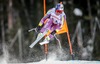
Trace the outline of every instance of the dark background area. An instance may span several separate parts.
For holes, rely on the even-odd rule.
[[[29,29],[37,27],[37,26],[39,22],[43,16],[43,0],[0,0],[0,54],[1,56],[4,52],[3,51],[3,46],[6,44],[8,48],[7,48],[10,54],[17,58],[17,59],[21,59],[22,62],[37,61],[38,61],[44,58],[43,56],[44,56],[43,48],[41,48],[41,46],[37,44],[35,48],[34,46],[34,49],[30,49],[29,46],[35,39],[36,38],[35,33],[34,31],[29,33],[28,31]],[[100,1],[98,0],[47,0],[46,3],[47,10],[46,11],[53,7],[55,7],[56,4],[62,1],[64,5],[64,11],[67,17],[67,22],[71,39],[72,44],[73,46],[73,50],[75,57],[76,60],[100,60],[100,50],[99,52],[100,46],[100,10]],[[68,54],[69,48],[68,44],[67,37],[64,33],[57,37],[60,38],[62,46],[64,50],[65,52],[66,50],[66,54]],[[74,8],[77,8],[81,10],[83,15],[81,16],[77,16],[72,12],[76,9]],[[77,28],[77,26],[80,21],[82,26]],[[53,42],[56,42],[54,41],[51,43],[56,47],[57,44]],[[71,59],[69,55],[68,60],[70,60]],[[79,29],[79,31],[77,31],[75,30],[77,29]],[[74,33],[76,36],[74,39]],[[81,42],[82,46],[79,45]],[[80,41],[81,37],[83,39]],[[33,59],[36,58],[37,60]],[[82,33],[82,35],[79,34]],[[10,59],[12,59],[11,57]],[[63,60],[65,60],[64,58]],[[75,32],[76,31],[76,34]]]

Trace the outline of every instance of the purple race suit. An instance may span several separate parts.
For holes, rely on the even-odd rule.
[[[59,31],[63,25],[64,20],[66,20],[66,16],[64,12],[61,13],[63,14],[57,15],[55,13],[55,8],[53,8],[49,10],[46,14],[41,20],[40,23],[44,24],[44,25],[40,31],[41,32],[43,33],[46,29],[51,31],[52,33],[54,30]],[[44,23],[46,19],[48,19],[46,23],[45,25]],[[51,35],[49,35],[51,39],[52,37],[54,36],[50,34]]]

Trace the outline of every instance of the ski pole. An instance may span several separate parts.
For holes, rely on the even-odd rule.
[[[56,36],[54,33],[55,40],[56,39],[57,40],[61,49],[62,49],[60,41]]]
[[[37,31],[37,29],[35,28],[33,28],[27,31],[30,32],[34,30],[36,33]]]

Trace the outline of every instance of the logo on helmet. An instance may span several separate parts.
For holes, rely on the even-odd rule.
[[[56,5],[56,10],[62,10],[63,12],[64,8],[63,4],[60,4],[60,3]]]

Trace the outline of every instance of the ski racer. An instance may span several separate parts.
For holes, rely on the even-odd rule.
[[[50,31],[50,34],[44,38],[46,39],[43,40],[43,42],[39,43],[41,45],[49,43],[49,41],[53,38],[55,33],[59,31],[62,27],[64,22],[65,19],[66,21],[66,16],[64,12],[64,7],[62,3],[58,3],[55,7],[49,10],[46,14],[41,20],[38,25],[37,29],[40,33],[39,32],[38,36],[41,36],[46,29]]]

